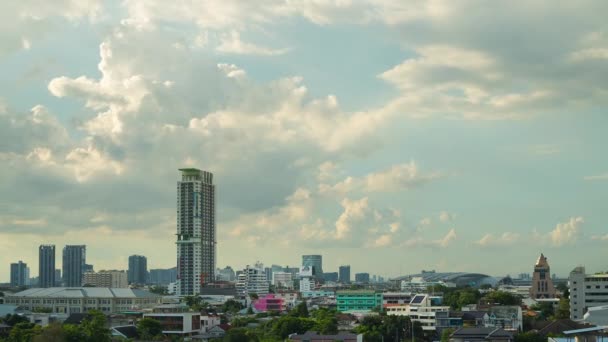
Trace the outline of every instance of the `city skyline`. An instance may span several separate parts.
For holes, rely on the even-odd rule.
[[[213,173],[217,196],[215,267],[241,269],[259,260],[267,264],[300,265],[302,255],[322,255],[324,272],[337,272],[339,265],[351,265],[351,277],[364,271],[392,277],[426,270],[479,272],[497,276],[532,272],[531,264],[544,252],[554,273],[563,276],[582,264],[588,272],[608,271],[603,256],[608,245],[608,158],[604,158],[608,83],[608,31],[604,25],[607,3],[596,1],[555,5],[552,1],[506,3],[374,1],[329,1],[301,2],[269,1],[260,7],[246,1],[214,0],[187,5],[155,0],[132,0],[116,3],[67,0],[60,6],[40,6],[30,3],[0,4],[0,13],[7,13],[0,46],[0,173],[0,282],[9,282],[10,264],[22,259],[36,277],[40,245],[56,245],[56,268],[61,268],[60,249],[67,245],[87,245],[86,258],[97,269],[126,269],[129,255],[146,255],[149,269],[176,266],[176,181],[180,168],[196,168]]]

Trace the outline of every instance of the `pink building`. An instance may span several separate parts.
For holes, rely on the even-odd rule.
[[[278,312],[284,311],[285,309],[284,299],[280,297],[275,296],[275,294],[268,294],[265,296],[260,298],[253,303],[254,308],[258,311],[261,312],[275,311]]]

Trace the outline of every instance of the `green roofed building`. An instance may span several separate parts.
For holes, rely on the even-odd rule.
[[[339,312],[368,312],[375,308],[382,308],[383,300],[383,293],[372,290],[345,290],[336,292],[337,308]]]

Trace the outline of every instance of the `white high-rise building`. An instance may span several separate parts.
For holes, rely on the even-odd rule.
[[[254,293],[260,296],[268,294],[269,288],[269,284],[264,270],[262,264],[256,264],[255,267],[250,267],[248,264],[246,267],[239,275],[235,286],[238,295],[242,296],[246,296]]]
[[[177,184],[177,279],[176,284],[178,296],[197,295],[202,284],[213,282],[215,278],[216,258],[215,195],[215,187],[213,183],[213,173],[192,168],[180,169],[183,178]]]
[[[280,288],[293,289],[293,281],[292,274],[288,272],[273,272],[272,275],[272,283],[276,288]]]
[[[585,314],[590,307],[608,305],[608,274],[585,274],[585,267],[577,267],[570,273],[568,285],[569,285],[570,317],[573,321],[583,319]]]
[[[314,277],[314,271],[312,266],[301,266],[299,274],[299,292],[309,292],[314,291],[316,287],[316,283]]]

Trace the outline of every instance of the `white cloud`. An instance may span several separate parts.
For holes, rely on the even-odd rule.
[[[608,241],[608,234],[604,235],[598,235],[592,236],[592,239],[595,240],[604,241]]]
[[[581,227],[585,220],[581,217],[571,217],[569,221],[557,224],[554,230],[552,230],[549,234],[550,239],[555,246],[561,246],[565,244],[575,242],[580,234]]]
[[[519,239],[519,234],[510,232],[504,232],[503,234],[496,236],[490,233],[486,234],[479,240],[474,243],[483,247],[496,246],[501,246],[510,245],[517,242]]]
[[[419,186],[440,178],[443,176],[438,172],[424,173],[420,172],[416,162],[412,161],[411,162],[392,166],[386,170],[370,173],[362,177],[354,177],[350,176],[339,182],[332,185],[320,183],[320,189],[321,193],[332,194],[345,194],[356,191],[365,193],[382,192],[396,192]]]
[[[441,211],[439,214],[439,220],[443,223],[445,223],[453,221],[454,217],[454,215],[446,211]]]
[[[230,34],[222,35],[221,42],[216,49],[218,52],[235,54],[254,55],[272,56],[281,55],[287,53],[290,49],[273,49],[256,45],[254,44],[245,42],[241,40],[239,32],[233,30]]]
[[[585,175],[584,180],[589,181],[595,181],[608,180],[608,173],[604,173],[606,174],[600,174],[596,175],[586,176]]]

